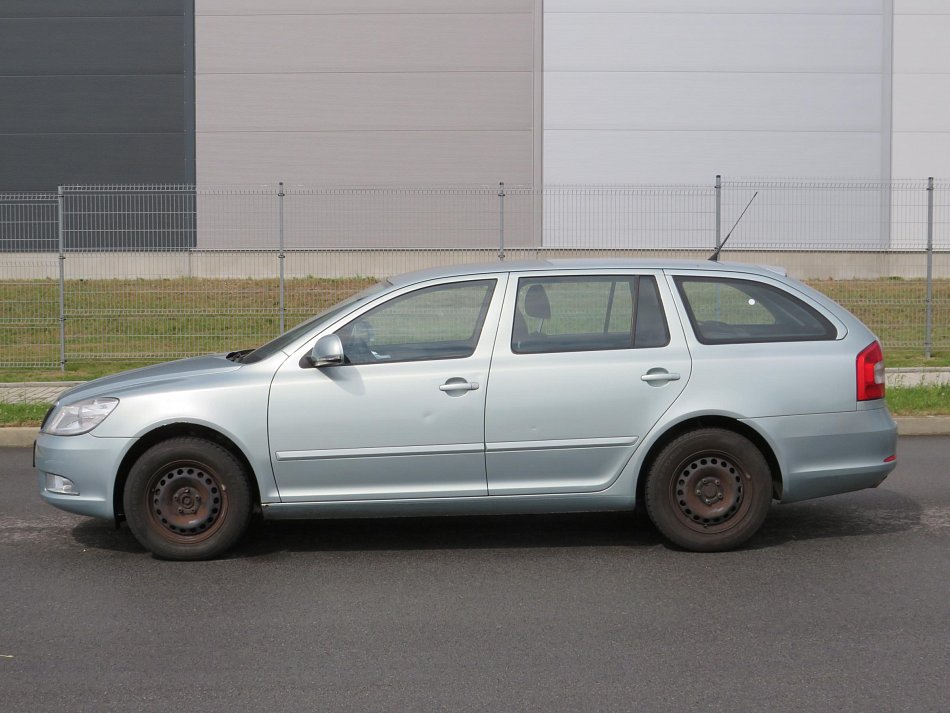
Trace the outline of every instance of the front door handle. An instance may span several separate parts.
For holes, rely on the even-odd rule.
[[[470,391],[477,390],[480,385],[476,382],[470,382],[460,379],[451,379],[439,386],[439,390],[444,392],[459,391]]]
[[[656,372],[651,371],[641,376],[641,380],[649,383],[654,382],[675,381],[680,379],[681,377],[679,373],[662,371]]]

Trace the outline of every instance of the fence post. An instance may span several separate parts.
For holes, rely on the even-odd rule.
[[[498,194],[499,200],[499,250],[498,257],[500,261],[505,261],[505,245],[504,230],[505,226],[504,211],[504,203],[505,195],[504,182],[500,182]]]
[[[285,259],[284,242],[284,183],[279,181],[278,200],[279,232],[278,231],[279,247],[278,257],[279,265],[279,333],[283,334],[285,330],[285,276],[284,263]]]
[[[721,243],[721,175],[717,174],[715,178],[715,247],[718,251]]]
[[[64,219],[64,194],[63,187],[59,185],[57,194],[58,216],[58,249],[59,311],[60,370],[65,373],[66,357],[65,326],[65,242]]]
[[[933,327],[932,322],[933,314],[933,237],[934,215],[934,178],[929,176],[927,188],[928,195],[927,216],[927,259],[926,282],[926,299],[925,304],[926,314],[925,337],[925,358],[930,358],[932,353],[932,335]]]

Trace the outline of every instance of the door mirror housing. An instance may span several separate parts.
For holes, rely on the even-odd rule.
[[[344,355],[342,342],[337,334],[330,334],[322,337],[316,342],[310,353],[310,361],[313,366],[319,368],[329,366],[342,365],[344,362]]]

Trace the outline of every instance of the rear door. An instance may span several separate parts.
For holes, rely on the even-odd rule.
[[[494,348],[486,406],[486,459],[489,494],[524,494],[548,492],[594,492],[606,488],[619,474],[637,446],[682,391],[690,375],[691,363],[683,332],[660,271],[603,271],[581,274],[571,271],[511,275]]]

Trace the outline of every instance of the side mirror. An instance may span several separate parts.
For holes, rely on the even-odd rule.
[[[312,349],[310,355],[310,361],[313,366],[318,368],[328,366],[342,365],[344,362],[344,355],[342,342],[337,334],[330,334],[322,337],[318,340]]]

